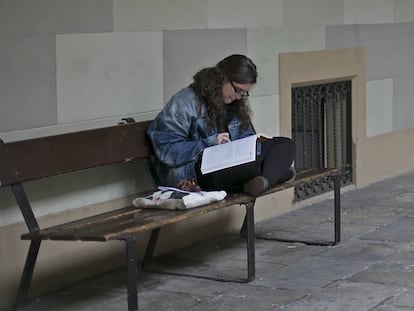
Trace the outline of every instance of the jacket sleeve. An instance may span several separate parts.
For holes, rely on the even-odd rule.
[[[173,167],[177,167],[192,161],[196,160],[205,147],[215,144],[216,134],[206,138],[198,137],[190,137],[191,126],[196,117],[191,111],[191,109],[186,109],[180,105],[167,105],[150,125],[148,131],[148,135],[152,142],[155,153],[159,160],[166,165]]]

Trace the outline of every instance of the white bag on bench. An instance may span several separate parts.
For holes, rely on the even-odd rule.
[[[188,209],[211,203],[211,202],[223,200],[227,194],[225,191],[211,191],[189,192],[181,190],[176,188],[170,187],[158,186],[159,190],[148,196],[144,197],[139,197],[133,200],[133,206],[140,208],[155,208],[172,210],[183,209]]]

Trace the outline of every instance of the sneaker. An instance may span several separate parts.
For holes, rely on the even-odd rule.
[[[267,179],[265,177],[261,176],[256,176],[251,179],[243,185],[243,192],[255,196],[257,196],[269,189],[269,183]]]
[[[289,168],[285,174],[279,179],[278,183],[281,183],[290,182],[294,180],[296,176],[296,171],[294,167],[289,167]]]

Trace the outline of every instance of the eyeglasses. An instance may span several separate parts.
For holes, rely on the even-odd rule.
[[[248,91],[242,90],[234,85],[232,80],[231,82],[230,80],[230,83],[234,91],[234,93],[240,94],[239,95],[241,99],[245,99],[249,97],[249,93]]]

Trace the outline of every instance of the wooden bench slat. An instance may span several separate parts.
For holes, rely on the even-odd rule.
[[[104,241],[117,239],[121,239],[135,233],[146,231],[168,224],[178,222],[187,219],[210,212],[214,210],[229,206],[236,203],[228,200],[224,200],[216,203],[187,210],[176,210],[172,211],[159,209],[145,209],[133,208],[126,213],[120,215],[116,218],[104,216],[96,222],[82,222],[80,225],[73,221],[71,226],[67,226],[62,230],[61,226],[40,230],[36,232],[22,235],[22,239],[37,239],[70,240]]]
[[[30,180],[47,177],[98,166],[129,161],[134,159],[147,157],[152,154],[146,133],[149,121],[140,122],[96,129],[25,140],[7,143],[0,143],[0,186],[10,185],[16,183],[20,183]]]
[[[158,219],[154,221],[149,217],[147,222],[139,226],[130,226],[126,225],[123,227],[121,232],[107,232],[105,235],[105,240],[112,240],[117,239],[141,232],[147,231],[164,226],[170,224],[175,223],[195,217],[212,212],[213,211],[232,206],[233,205],[238,204],[243,201],[232,198],[229,200],[224,200],[219,202],[211,203],[207,205],[186,210],[182,210],[170,211],[162,210],[163,212],[158,215]],[[150,212],[151,210],[147,209],[143,212]],[[91,239],[95,238],[93,235]]]
[[[204,214],[215,210],[249,201],[253,199],[250,195],[238,193],[240,194],[231,194],[224,200],[207,205],[187,210],[174,210],[174,211],[158,209],[141,209],[133,207],[129,207],[93,216],[61,225],[44,229],[37,232],[22,235],[22,239],[41,239],[64,240],[104,241],[124,238],[132,234],[149,230]],[[304,171],[299,173],[294,181],[277,185],[263,194],[263,196],[268,194],[277,192],[286,189],[324,177],[337,173],[337,169],[317,169]]]
[[[79,240],[100,240],[107,241],[106,235],[113,233],[120,233],[130,228],[141,228],[141,231],[145,229],[145,225],[152,224],[162,223],[161,220],[167,217],[171,217],[174,213],[165,213],[169,211],[157,210],[148,211],[141,209],[134,208],[134,212],[126,214],[116,218],[108,218],[104,221],[81,228],[75,228],[72,230],[56,233],[50,236],[50,239],[57,240],[64,240],[73,238]],[[127,233],[124,237],[128,237]]]
[[[131,205],[131,206],[114,210],[80,219],[54,226],[42,229],[37,232],[31,233],[33,234],[27,233],[22,235],[22,239],[26,239],[31,236],[35,235],[42,239],[49,239],[49,236],[54,234],[66,232],[70,230],[79,229],[96,224],[107,221],[108,218],[118,218],[128,214],[132,214],[136,213],[137,209]]]
[[[114,219],[116,221],[123,217],[131,217],[128,215],[135,214],[138,210],[132,206],[123,208],[104,213],[99,214],[65,223],[55,226],[42,229],[36,232],[28,233],[22,235],[21,238],[24,239],[31,239],[35,236],[35,239],[43,239],[45,240],[50,239],[54,235],[61,234],[61,235],[65,234],[86,228],[90,228],[106,222],[110,219]],[[76,240],[76,238],[71,238],[71,240]]]

